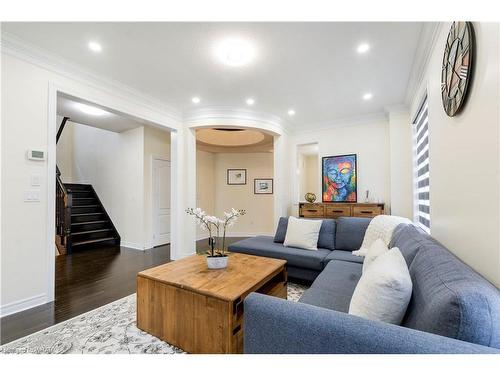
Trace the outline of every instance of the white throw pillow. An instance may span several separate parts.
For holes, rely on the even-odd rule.
[[[309,250],[317,250],[317,244],[319,236],[319,232],[322,224],[322,220],[312,220],[298,219],[294,217],[289,217],[287,231],[283,245],[289,247],[294,247]]]
[[[392,249],[377,257],[362,275],[355,289],[350,303],[349,314],[355,315],[369,319],[400,325],[403,318],[412,294],[412,283],[406,262],[398,248],[392,248]]]
[[[370,264],[379,256],[389,250],[382,239],[378,239],[373,242],[369,248],[367,253],[364,259],[362,272],[364,273]]]

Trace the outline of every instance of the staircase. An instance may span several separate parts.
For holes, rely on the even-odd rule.
[[[72,194],[71,230],[71,237],[73,249],[87,245],[120,245],[120,237],[117,231],[99,199],[92,185],[78,184],[64,184],[68,193]]]
[[[63,183],[60,177],[60,172],[56,165],[56,246],[60,254],[70,254],[75,250],[86,250],[100,246],[120,246],[120,236],[91,184],[81,184]],[[61,125],[56,138],[58,140],[68,118],[65,117]]]

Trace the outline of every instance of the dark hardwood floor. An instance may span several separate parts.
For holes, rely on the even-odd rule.
[[[4,344],[84,313],[136,292],[136,274],[140,271],[170,261],[170,245],[166,245],[143,251],[131,249],[124,247],[104,247],[72,253],[72,255],[63,255],[55,257],[56,266],[55,289],[55,301],[34,308],[10,315],[0,319],[0,344]],[[202,240],[197,242],[197,253],[204,253],[208,248],[208,241]],[[243,238],[228,238],[228,244],[235,242]]]

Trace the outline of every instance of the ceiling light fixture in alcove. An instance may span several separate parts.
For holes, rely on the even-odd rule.
[[[77,108],[82,112],[89,115],[98,116],[102,116],[110,113],[106,111],[96,107],[81,103],[76,102],[74,105]]]
[[[268,140],[265,134],[259,131],[249,129],[216,127],[218,128],[200,129],[197,132],[197,141],[207,145],[228,147],[247,146],[260,144],[264,141]]]

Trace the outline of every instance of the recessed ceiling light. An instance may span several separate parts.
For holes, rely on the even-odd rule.
[[[256,102],[255,101],[253,98],[250,98],[246,99],[246,104],[251,106],[252,105]]]
[[[357,51],[358,53],[363,54],[369,51],[370,49],[370,45],[367,43],[363,43],[359,45],[358,44]]]
[[[226,65],[236,67],[245,65],[251,62],[254,58],[256,53],[255,48],[249,41],[244,39],[238,38],[228,38],[218,42],[215,46],[215,55],[219,61]]]
[[[192,102],[196,104],[200,103],[200,98],[198,97],[193,97],[192,100]]]
[[[288,115],[290,116],[294,116],[295,114],[295,110],[291,109],[289,110],[288,111]]]
[[[89,105],[81,103],[75,103],[75,106],[83,113],[95,116],[102,116],[107,114],[110,113],[99,108]]]
[[[94,52],[101,52],[102,50],[102,46],[98,43],[94,41],[90,41],[88,44],[89,49],[93,51]]]
[[[373,97],[372,93],[366,93],[362,96],[363,100],[371,100]]]

